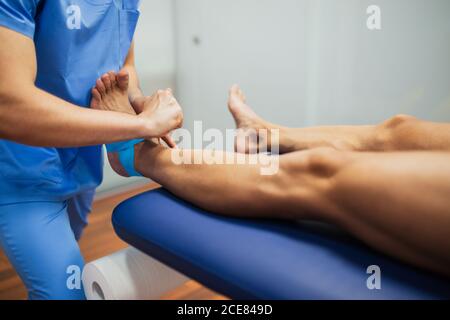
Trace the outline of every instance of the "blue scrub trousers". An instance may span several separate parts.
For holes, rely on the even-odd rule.
[[[34,300],[80,300],[85,299],[83,288],[67,284],[69,277],[75,275],[74,270],[83,270],[84,260],[81,254],[77,241],[87,223],[87,217],[90,212],[94,192],[90,192],[63,202],[32,202],[0,205],[0,245],[24,283],[28,291],[29,299]],[[78,283],[70,281],[71,284]]]

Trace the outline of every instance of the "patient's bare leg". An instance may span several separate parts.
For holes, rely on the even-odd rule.
[[[278,129],[280,138],[279,145],[281,153],[285,153],[321,147],[329,147],[337,150],[348,151],[363,151],[367,152],[378,151],[432,150],[437,151],[441,150],[450,151],[450,123],[436,123],[424,121],[410,116],[402,115],[395,116],[380,124],[376,125],[350,126],[329,126],[298,128],[289,128],[274,124],[259,117],[246,103],[244,95],[236,85],[230,91],[229,108],[235,120],[241,136],[263,129]],[[250,148],[238,148],[237,151],[241,152],[254,153],[258,148],[258,144],[267,143],[270,151],[270,140],[253,139],[253,144],[250,144]],[[281,110],[285,106],[276,106]]]
[[[279,152],[285,153],[321,147],[330,147],[338,150],[357,151],[370,150],[374,149],[378,140],[377,133],[377,126],[340,126],[305,128],[290,128],[275,124],[261,118],[247,103],[244,95],[241,89],[235,84],[230,90],[228,104],[229,109],[234,118],[238,131],[238,139],[242,140],[247,138],[247,143],[237,144],[236,149],[237,152],[254,154],[262,147],[267,148],[270,152],[272,140],[270,136],[270,130],[278,130],[280,139],[279,144]],[[267,139],[263,136],[258,135],[260,130],[266,130],[267,134]],[[281,112],[283,106],[277,106]]]
[[[139,147],[136,163],[138,171],[158,182],[178,196],[203,208],[220,214],[246,218],[312,219],[337,224],[374,248],[410,263],[450,276],[450,197],[450,154],[442,153],[355,153],[316,149],[309,151],[289,153],[280,157],[280,171],[274,176],[261,176],[261,165],[177,165],[173,163],[170,150],[148,143]],[[211,151],[194,151],[198,153],[208,153]]]
[[[194,159],[223,159],[232,158],[237,159],[237,154],[227,153],[221,151],[201,150],[170,150],[151,142],[146,142],[137,146],[136,151],[136,169],[145,176],[151,178],[179,196],[205,209],[222,214],[251,218],[266,217],[290,219],[299,218],[313,218],[321,219],[320,214],[328,211],[328,202],[326,198],[329,176],[334,173],[332,169],[343,161],[342,157],[337,157],[328,163],[330,167],[315,166],[311,171],[311,159],[329,151],[316,150],[292,153],[277,157],[273,157],[262,155],[239,155],[246,158],[243,164],[208,164],[204,161],[200,164],[195,164]],[[264,168],[268,168],[271,161],[274,166],[278,166],[278,170],[273,171],[274,175],[263,175]],[[191,159],[180,164],[179,158]]]
[[[312,219],[338,224],[372,247],[410,263],[442,273],[450,276],[450,242],[448,238],[450,224],[450,154],[435,152],[381,153],[360,153],[318,149],[290,152],[279,157],[279,173],[269,176],[261,175],[262,164],[251,165],[249,159],[259,155],[249,155],[245,165],[175,164],[172,157],[174,151],[147,142],[136,146],[136,169],[144,175],[155,180],[175,194],[203,208],[220,214],[241,217],[264,217],[288,219]],[[363,150],[369,146],[383,150],[441,150],[449,150],[450,132],[448,125],[424,123],[408,117],[397,117],[382,125],[390,130],[383,132],[381,140],[365,139],[367,133],[375,129],[371,127],[344,127],[300,129],[288,129],[288,135],[281,135],[281,143],[287,151],[311,148],[327,144],[336,149]],[[250,119],[254,119],[248,109],[232,110],[240,127],[252,126]],[[193,157],[211,156],[212,151],[197,151],[185,150]],[[236,97],[243,101],[242,94],[236,91]],[[245,107],[236,102],[233,106]],[[114,168],[121,163],[112,163]],[[367,138],[378,135],[368,134]],[[384,141],[379,146],[376,141]]]

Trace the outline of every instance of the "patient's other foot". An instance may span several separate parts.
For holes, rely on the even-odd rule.
[[[118,73],[110,72],[104,75],[99,79],[97,80],[95,88],[92,91],[92,95],[91,108],[96,109],[126,113],[135,115],[136,113],[129,100],[128,91],[129,79],[129,75],[126,70],[122,70]]]
[[[235,84],[230,90],[228,104],[229,109],[234,118],[238,130],[237,135],[235,148],[238,153],[256,153],[260,151],[263,144],[266,144],[266,139],[259,134],[260,130],[269,130],[273,127],[257,115],[250,106],[247,105],[245,96],[240,88]],[[266,147],[270,149],[270,145]]]

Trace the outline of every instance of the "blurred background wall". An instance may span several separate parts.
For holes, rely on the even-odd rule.
[[[205,127],[224,129],[234,127],[226,108],[227,91],[232,83],[239,83],[246,93],[250,104],[264,117],[288,126],[304,126],[334,124],[361,124],[376,123],[396,114],[405,113],[436,121],[450,121],[450,1],[446,0],[205,0],[142,0],[140,23],[136,37],[138,70],[146,93],[150,94],[157,88],[174,87],[186,117],[186,127],[192,129],[193,120],[202,120]],[[375,4],[381,8],[382,31],[367,30],[367,6]],[[119,179],[107,168],[105,182],[101,190],[108,190],[132,181]]]

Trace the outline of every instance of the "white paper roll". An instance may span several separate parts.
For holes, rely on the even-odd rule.
[[[82,277],[85,293],[88,300],[151,300],[160,298],[163,295],[187,282],[189,279],[134,248],[129,248],[90,263],[85,266]]]

